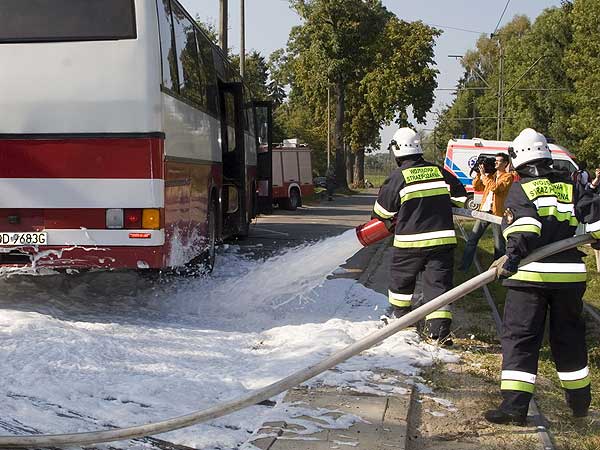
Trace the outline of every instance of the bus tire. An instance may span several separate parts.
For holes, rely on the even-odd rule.
[[[465,202],[465,208],[472,210],[477,210],[479,205],[476,203],[475,203],[473,195],[472,194],[467,196],[467,200]]]

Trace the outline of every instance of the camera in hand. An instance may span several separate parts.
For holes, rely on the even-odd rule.
[[[495,157],[484,155],[479,155],[477,160],[471,169],[470,175],[474,172],[479,172],[479,166],[482,165],[484,166],[484,170],[486,174],[492,174],[496,172],[495,163]]]

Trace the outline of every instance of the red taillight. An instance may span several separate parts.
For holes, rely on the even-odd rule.
[[[137,229],[141,228],[142,224],[142,209],[124,209],[124,227],[131,229]]]
[[[132,239],[149,239],[152,237],[151,233],[129,233],[129,238]]]

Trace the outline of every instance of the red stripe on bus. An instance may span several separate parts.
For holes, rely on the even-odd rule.
[[[139,179],[163,179],[163,140],[158,138],[93,138],[91,139],[44,139],[22,140],[0,140],[0,178],[116,178]]]

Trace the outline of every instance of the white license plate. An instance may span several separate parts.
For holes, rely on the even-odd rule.
[[[24,246],[47,245],[47,232],[30,232],[20,233],[4,232],[0,232],[0,245],[5,246]]]

